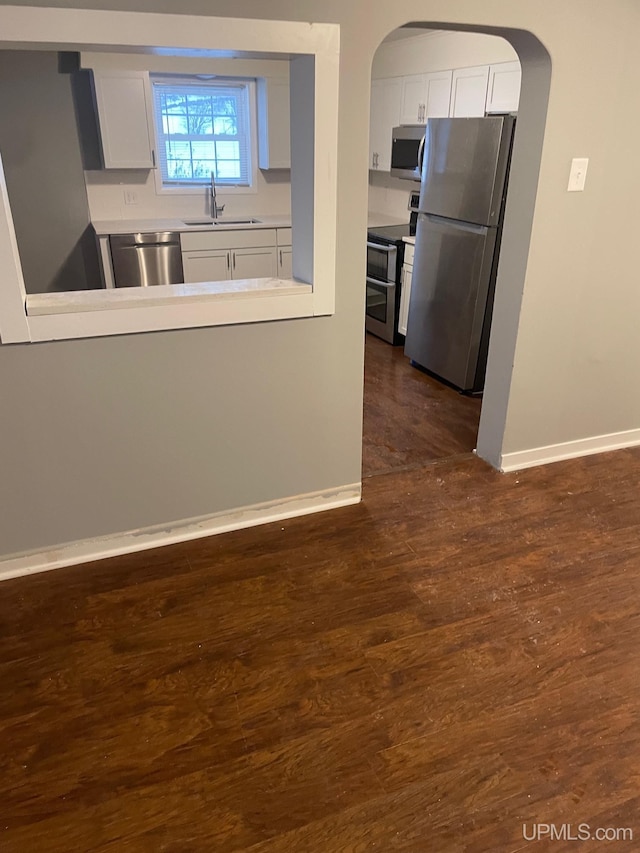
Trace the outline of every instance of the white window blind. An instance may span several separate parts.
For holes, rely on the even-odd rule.
[[[154,113],[158,145],[158,165],[161,171],[163,187],[197,186],[209,183],[213,170],[217,184],[231,186],[251,186],[252,180],[248,82],[242,81],[217,81],[205,82],[198,78],[170,78],[153,76]]]

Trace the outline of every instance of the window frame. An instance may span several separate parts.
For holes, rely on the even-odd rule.
[[[247,77],[220,77],[216,79],[241,82],[247,86],[248,102],[249,144],[249,165],[250,181],[248,185],[219,184],[218,195],[255,195],[258,191],[258,136],[256,79]],[[160,166],[154,170],[155,189],[157,195],[175,196],[184,196],[201,195],[208,185],[206,182],[195,185],[177,185],[173,186],[165,184]],[[156,72],[149,72],[149,83],[151,103],[150,117],[151,125],[150,131],[154,142],[155,150],[159,153],[160,140],[157,129],[158,122],[155,109],[155,97],[153,91],[153,79],[165,78],[170,81],[197,76],[187,74],[181,75]]]
[[[72,293],[63,293],[56,309],[34,317],[29,310],[4,174],[0,167],[0,340],[2,344],[29,343],[332,315],[335,311],[337,220],[337,165],[340,47],[340,24],[257,19],[247,26],[247,19],[101,10],[0,6],[0,47],[62,51],[155,52],[186,56],[246,56],[250,58],[289,58],[292,103],[291,211],[295,280],[259,279],[259,287],[239,288],[238,283],[216,299],[205,296],[200,304],[174,290],[171,304],[144,304],[120,308],[116,298],[104,300],[104,291],[87,291],[84,307],[75,306]],[[99,295],[95,305],[86,306],[92,292]],[[282,284],[290,285],[288,293],[282,293]],[[363,233],[366,226],[366,211],[363,211]]]

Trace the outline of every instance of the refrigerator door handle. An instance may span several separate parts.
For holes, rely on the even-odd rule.
[[[490,229],[490,227],[473,223],[460,221],[438,216],[433,214],[427,214],[423,213],[422,217],[434,223],[440,223],[448,227],[466,231],[481,235],[486,235]]]

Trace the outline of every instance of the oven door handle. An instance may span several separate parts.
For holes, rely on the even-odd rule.
[[[371,248],[377,250],[385,252],[389,254],[393,252],[397,252],[397,247],[394,245],[387,245],[369,242],[367,242],[367,248]]]
[[[367,276],[366,278],[366,282],[371,284],[389,289],[394,288],[396,286],[395,282],[384,282],[374,278]]]

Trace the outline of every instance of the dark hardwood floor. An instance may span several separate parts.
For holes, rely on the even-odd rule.
[[[629,449],[503,476],[461,451],[448,460],[420,465],[415,456],[395,457],[408,467],[365,479],[361,505],[7,582],[0,585],[0,849],[3,853],[129,852],[290,853],[585,851],[639,850],[640,660],[640,450]],[[633,840],[575,842],[567,840],[582,825],[633,830]],[[538,824],[553,824],[565,840],[528,841]]]
[[[475,448],[480,412],[481,400],[463,395],[412,366],[404,354],[402,346],[393,347],[371,334],[367,334],[365,346],[365,373],[363,451],[363,476],[366,477],[471,451]]]

